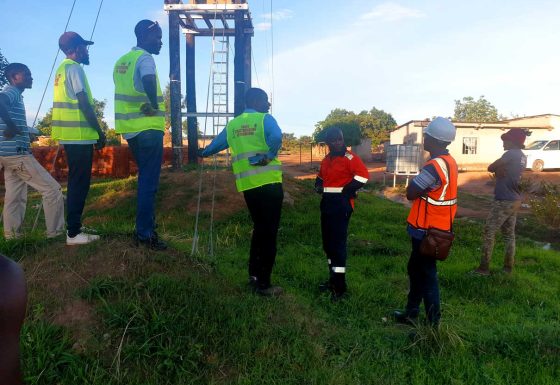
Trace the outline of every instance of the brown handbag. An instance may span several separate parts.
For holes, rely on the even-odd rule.
[[[427,234],[422,241],[420,245],[420,254],[442,261],[447,259],[454,239],[454,233],[451,231],[445,231],[434,228],[427,229]]]
[[[429,228],[426,235],[421,242],[420,247],[420,253],[425,256],[442,261],[446,260],[449,255],[452,244],[455,236],[452,230],[452,216],[451,205],[450,207],[450,231],[447,231],[434,228]],[[442,157],[441,159],[445,162],[448,169],[449,169],[449,165]]]

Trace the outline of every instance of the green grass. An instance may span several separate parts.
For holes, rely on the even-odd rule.
[[[528,238],[519,238],[516,271],[511,277],[499,273],[503,244],[497,242],[491,278],[473,277],[466,273],[475,267],[480,253],[481,223],[463,219],[456,221],[457,240],[449,260],[439,264],[443,317],[441,328],[437,333],[421,324],[410,338],[411,328],[394,324],[389,317],[392,310],[403,306],[407,291],[406,263],[411,248],[405,229],[406,208],[368,193],[360,194],[350,226],[348,272],[350,299],[334,304],[316,288],[328,273],[321,246],[318,201],[310,183],[294,182],[300,191],[293,206],[284,206],[273,280],[285,288],[287,294],[274,300],[254,296],[246,287],[246,269],[251,223],[244,209],[214,224],[215,256],[208,255],[208,214],[204,215],[200,227],[200,253],[190,258],[194,218],[185,212],[186,200],[196,201],[197,185],[162,185],[159,196],[160,204],[181,194],[171,210],[159,213],[160,233],[174,245],[170,252],[156,253],[135,249],[127,238],[134,220],[134,196],[127,196],[136,187],[134,178],[124,180],[99,182],[92,186],[84,223],[98,227],[105,236],[103,242],[76,250],[41,240],[40,230],[23,241],[0,242],[0,251],[25,264],[30,294],[28,315],[22,336],[23,366],[28,384],[337,384],[557,384],[560,373],[560,253],[540,249]],[[86,320],[59,321],[69,300],[91,309]],[[216,206],[231,204],[227,199],[219,198]],[[66,286],[57,285],[58,280],[67,282]]]

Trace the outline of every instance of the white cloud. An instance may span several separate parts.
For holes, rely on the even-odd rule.
[[[361,19],[364,20],[380,19],[386,21],[392,22],[406,19],[421,18],[426,16],[422,11],[415,9],[406,7],[396,3],[391,2],[387,2],[378,5],[369,12],[362,15]]]
[[[255,24],[254,28],[258,31],[265,31],[270,30],[270,29],[272,25],[270,22],[261,22],[256,24]]]
[[[267,20],[283,20],[290,19],[292,18],[294,13],[292,10],[288,9],[282,9],[278,10],[273,12],[274,13],[269,13],[262,15],[262,19],[263,18]]]

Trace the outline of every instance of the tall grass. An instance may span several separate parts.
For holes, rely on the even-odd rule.
[[[301,182],[294,206],[284,208],[279,236],[278,256],[272,280],[285,288],[287,294],[274,300],[255,296],[246,285],[246,271],[251,225],[247,213],[242,211],[216,224],[216,255],[212,259],[202,251],[194,261],[189,256],[193,220],[181,210],[185,202],[177,202],[177,210],[161,214],[165,222],[164,236],[172,239],[173,249],[166,253],[147,253],[135,268],[118,275],[107,271],[91,278],[70,294],[92,307],[95,319],[84,342],[77,347],[72,327],[55,325],[47,296],[35,294],[42,286],[31,281],[30,309],[22,338],[25,378],[32,384],[362,384],[557,384],[560,373],[560,284],[560,260],[557,252],[538,249],[529,239],[519,239],[516,270],[512,276],[496,273],[487,278],[469,276],[467,272],[476,266],[480,252],[481,224],[460,219],[456,224],[457,240],[449,260],[439,265],[443,320],[438,331],[421,324],[414,328],[394,324],[389,315],[392,310],[403,306],[407,291],[406,264],[411,245],[404,226],[406,208],[368,193],[360,194],[349,230],[348,278],[350,298],[333,304],[327,295],[320,294],[316,286],[327,277],[326,261],[322,251],[318,208],[319,200],[308,183]],[[103,215],[109,219],[98,223],[106,237],[122,238],[129,231],[134,215],[134,201],[123,200],[115,211],[93,205],[87,219]],[[46,245],[37,238],[19,242],[0,242],[0,250],[17,259],[24,257],[30,266],[44,258]],[[134,186],[134,181],[104,182],[92,187],[92,202],[126,191]],[[77,260],[105,252],[101,243],[71,257]],[[497,272],[504,246],[498,243],[494,254]],[[132,247],[126,252],[134,256],[138,251]]]

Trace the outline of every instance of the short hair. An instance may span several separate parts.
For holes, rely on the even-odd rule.
[[[340,128],[336,126],[331,126],[333,127],[328,128],[325,133],[325,142],[328,143],[332,143],[337,140],[339,139],[343,139],[343,132]]]
[[[245,103],[247,107],[251,107],[256,105],[260,100],[264,98],[268,99],[268,96],[265,91],[259,88],[251,88],[249,89],[248,89],[245,95]]]
[[[140,21],[136,24],[134,31],[137,39],[141,40],[154,31],[154,30],[161,29],[158,22],[145,19]]]
[[[13,76],[24,71],[29,68],[24,64],[20,63],[10,63],[5,67],[4,71],[4,75],[7,80],[11,83],[11,80]]]

